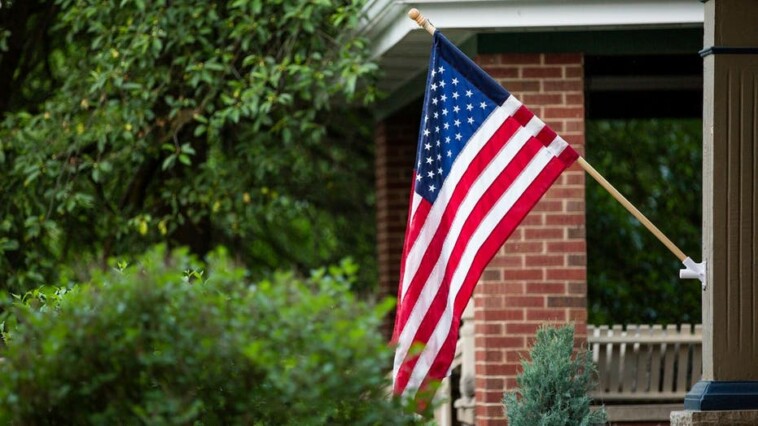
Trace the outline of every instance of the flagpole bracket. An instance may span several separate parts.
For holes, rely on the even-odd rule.
[[[690,257],[686,257],[682,262],[686,268],[680,270],[680,279],[697,279],[701,280],[702,290],[705,291],[707,287],[706,276],[706,262],[697,263],[693,261]]]

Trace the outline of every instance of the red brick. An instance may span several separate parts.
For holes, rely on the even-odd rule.
[[[478,377],[476,380],[476,387],[480,389],[502,389],[504,385],[504,379],[500,378],[491,378],[487,377],[483,378]]]
[[[515,377],[511,377],[513,378],[507,378],[505,381],[505,389],[511,390],[517,388],[517,382]]]
[[[549,269],[546,271],[548,280],[586,280],[586,268],[572,268],[570,269]]]
[[[546,225],[581,225],[585,223],[585,218],[583,213],[581,214],[546,214]]]
[[[511,253],[542,253],[544,250],[544,244],[541,242],[513,242],[509,241],[504,244],[506,252]]]
[[[561,212],[563,209],[563,202],[560,200],[551,200],[543,199],[535,205],[532,211],[547,212]]]
[[[498,269],[487,268],[483,273],[482,278],[483,281],[500,281],[501,279],[501,271]]]
[[[569,188],[565,187],[553,187],[549,189],[545,195],[548,199],[564,199],[568,198],[581,199],[584,197],[584,188],[580,188],[572,187]]]
[[[570,121],[566,122],[566,126],[565,131],[568,132],[584,132],[585,128],[585,125],[583,120],[581,121]],[[565,95],[568,96],[570,95]]]
[[[503,78],[515,78],[519,77],[519,69],[515,67],[488,67],[484,70],[492,77],[496,79]]]
[[[478,55],[474,58],[474,62],[483,67],[487,67],[487,66],[495,64],[499,64],[500,62],[501,55],[495,54],[481,54],[483,55]]]
[[[566,261],[565,256],[561,255],[526,255],[525,258],[525,264],[527,267],[546,266],[566,266]]]
[[[517,254],[500,254],[495,256],[488,266],[495,267],[523,267],[523,255]]]
[[[570,309],[568,312],[569,319],[570,321],[586,323],[588,316],[587,310],[585,309]]]
[[[564,228],[527,228],[524,230],[526,239],[542,240],[557,239],[562,239],[565,237],[565,233]]]
[[[569,185],[584,185],[585,181],[585,178],[584,173],[578,174],[580,173],[565,173],[564,175],[566,178],[566,184]]]
[[[582,295],[586,295],[587,293],[587,283],[585,282],[569,282],[568,285],[568,294]]]
[[[584,115],[584,107],[545,107],[544,112],[542,116],[544,119],[561,118],[582,118]]]
[[[563,95],[565,96],[566,104],[569,105],[576,105],[582,108],[583,110],[584,106],[584,95],[582,94],[570,93]]]
[[[584,201],[570,200],[569,199],[566,203],[566,211],[569,212],[582,212],[582,214],[585,210],[585,205]]]
[[[548,296],[547,298],[549,307],[563,308],[568,307],[577,308],[586,307],[586,297],[554,296]]]
[[[510,53],[504,53],[506,54],[501,54],[500,63],[507,65],[516,64],[540,64],[542,61],[542,55],[538,54],[511,53]]]
[[[580,66],[565,66],[564,69],[564,77],[569,78],[582,78],[584,75],[583,68]]]
[[[525,348],[525,342],[524,337],[505,336],[475,336],[475,343],[478,348],[490,348],[494,349],[517,348]],[[499,352],[501,356],[500,357],[502,360],[502,352]]]
[[[542,296],[510,296],[505,298],[504,305],[512,308],[517,307],[538,308],[545,307],[545,298]]]
[[[482,312],[482,316],[484,320],[489,321],[522,321],[524,318],[524,309],[502,309],[504,310],[490,311],[486,311]]]
[[[531,268],[533,269],[503,269],[503,279],[507,281],[539,280],[544,279],[544,270],[541,268],[537,269]]]
[[[566,134],[562,137],[573,147],[579,151],[578,147],[579,148],[585,144],[585,136],[582,134]],[[576,162],[577,170],[581,170],[581,168]]]
[[[495,335],[500,336],[503,332],[503,325],[499,323],[475,323],[475,334],[490,335]]]
[[[543,214],[536,212],[531,213],[522,221],[520,226],[538,226],[543,225],[544,221]]]
[[[584,239],[585,235],[585,230],[583,226],[578,226],[576,227],[572,227],[567,230],[569,240],[570,239]]]
[[[505,362],[512,363],[519,362],[523,359],[530,360],[529,351],[525,349],[523,350],[510,350],[505,352]]]
[[[506,333],[510,335],[513,334],[526,334],[530,335],[535,334],[540,325],[539,323],[510,323],[506,325]]]
[[[544,60],[545,64],[581,64],[583,61],[583,55],[580,53],[555,53],[551,54],[546,54]]]
[[[486,391],[481,393],[482,397],[483,395],[482,401],[486,403],[495,403],[500,402],[503,398],[503,391],[501,390],[496,390],[492,391]]]
[[[499,350],[479,350],[480,346],[477,344],[477,349],[475,353],[475,360],[478,361],[497,362],[501,362],[503,358],[502,352]]]
[[[530,321],[566,321],[566,311],[563,309],[528,309],[526,313],[526,319]]]
[[[536,80],[527,80],[505,79],[497,79],[497,81],[505,87],[508,91],[513,92],[539,92],[541,88],[540,81]]]
[[[586,252],[586,242],[582,240],[578,241],[549,242],[546,243],[548,252],[553,253],[563,252],[568,253],[570,252],[575,253],[581,253]]]
[[[487,297],[481,298],[482,304],[476,306],[480,306],[486,309],[493,309],[491,308],[499,309],[504,307],[504,300],[502,296],[490,295]]]
[[[522,78],[558,78],[563,77],[563,68],[558,66],[553,67],[522,67]]]
[[[568,265],[571,266],[586,266],[586,255],[582,254],[574,254],[568,256]]]
[[[524,104],[531,107],[537,105],[563,105],[564,103],[562,94],[525,94],[521,100]]]
[[[546,80],[542,82],[542,87],[544,92],[556,92],[579,91],[583,91],[584,89],[583,82],[580,80]]]
[[[546,294],[561,295],[566,293],[566,285],[563,283],[527,283],[527,294]]]

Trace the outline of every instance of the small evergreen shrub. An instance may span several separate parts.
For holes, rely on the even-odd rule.
[[[387,370],[391,354],[378,329],[390,303],[373,307],[354,298],[348,290],[350,265],[316,272],[308,279],[299,279],[290,274],[281,274],[269,280],[253,284],[245,280],[246,271],[233,267],[223,254],[216,254],[202,270],[184,251],[169,256],[160,248],[148,253],[136,266],[97,274],[89,282],[55,296],[53,305],[30,306],[49,299],[36,294],[33,303],[17,303],[5,309],[13,315],[15,325],[7,330],[5,346],[0,349],[0,414],[0,424],[116,424],[375,425],[412,424],[415,418],[399,400],[387,398]]]
[[[559,328],[541,327],[537,332],[536,341],[531,350],[531,362],[525,360],[521,362],[523,370],[517,377],[518,390],[505,393],[504,402],[510,426],[586,426],[606,423],[606,414],[604,410],[591,411],[589,392],[594,386],[594,379],[596,368],[591,359],[591,353],[587,351],[580,352],[573,359],[574,328],[571,324]]]

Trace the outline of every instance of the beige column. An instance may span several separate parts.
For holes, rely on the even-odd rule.
[[[672,413],[672,425],[758,424],[758,404],[758,0],[710,0],[705,3],[704,69],[703,194],[703,257],[707,264],[707,287],[703,293],[703,378],[685,398],[685,408],[693,411]]]

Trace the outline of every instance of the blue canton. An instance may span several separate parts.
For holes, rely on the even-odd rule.
[[[416,159],[415,175],[415,191],[431,203],[435,201],[458,155],[474,134],[495,108],[496,104],[473,85],[448,63],[438,56],[428,74],[425,102],[423,108]]]

